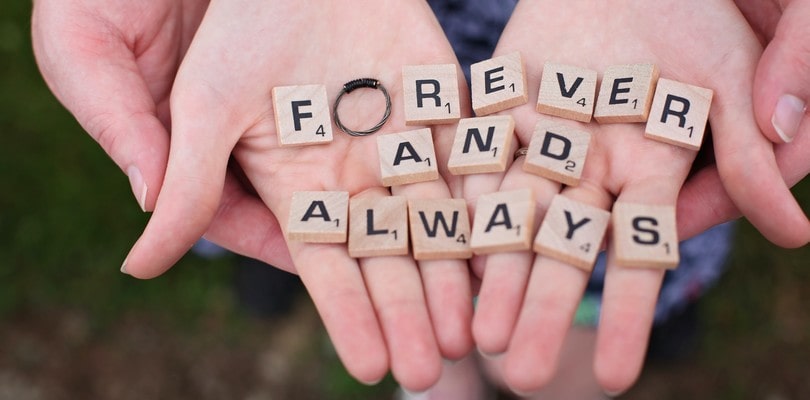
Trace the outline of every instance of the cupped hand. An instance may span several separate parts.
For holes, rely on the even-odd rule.
[[[145,2],[82,0],[36,0],[34,4],[32,23],[33,44],[39,67],[51,90],[114,161],[128,176],[138,204],[144,211],[153,210],[162,185],[169,152],[169,97],[176,72],[208,5],[208,0],[161,0]],[[209,228],[207,237],[234,251],[290,269],[291,264],[275,218],[255,195],[249,194],[238,181],[229,175],[217,216]]]
[[[793,186],[810,173],[810,134],[806,133],[810,128],[805,107],[810,98],[810,50],[805,39],[810,33],[810,0],[775,1],[736,0],[737,5],[745,16],[765,49],[758,62],[753,82],[753,111],[761,132],[772,141],[777,164],[787,185]],[[687,181],[679,201],[679,212],[683,215],[690,215],[693,222],[687,222],[683,218],[679,227],[685,235],[692,235],[718,223],[740,217],[740,212],[728,194],[721,189],[721,177],[718,173],[716,165],[710,164],[699,171]],[[810,239],[806,219],[803,223],[800,219],[784,221],[785,225],[780,227],[776,221],[776,233],[762,224],[756,224],[766,236],[777,244],[787,247],[797,247],[806,244]],[[771,207],[760,207],[755,214],[770,213]]]
[[[499,43],[496,54],[521,51],[528,69],[529,104],[508,111],[516,119],[516,132],[523,146],[527,146],[537,119],[545,118],[534,111],[542,66],[547,61],[588,68],[603,73],[609,65],[651,63],[658,65],[662,77],[715,90],[710,117],[721,175],[729,186],[739,185],[731,194],[749,196],[745,204],[781,204],[781,210],[770,214],[773,219],[792,220],[803,216],[779,178],[771,149],[758,130],[752,113],[751,84],[761,47],[745,21],[731,2],[665,1],[643,3],[627,1],[605,3],[556,1],[519,3]],[[515,390],[526,394],[540,389],[553,378],[559,353],[590,274],[572,266],[528,251],[491,255],[486,259],[473,327],[474,337],[483,354],[504,354],[502,362],[505,381]],[[563,189],[564,196],[610,211],[613,201],[660,205],[675,205],[696,153],[682,148],[644,138],[644,124],[576,124],[593,135],[580,185]],[[610,249],[594,362],[595,377],[607,392],[620,392],[630,387],[640,372],[664,271],[652,268],[629,268],[618,265]],[[535,192],[539,222],[560,185],[523,171],[518,160],[498,183],[472,176],[465,181],[465,196],[473,197],[482,192],[530,186]]]
[[[171,150],[165,181],[150,222],[128,256],[127,270],[136,277],[152,277],[166,270],[203,232],[216,211],[230,152],[260,196],[285,227],[293,192],[305,190],[346,190],[352,195],[378,198],[390,194],[382,185],[376,145],[378,135],[418,128],[405,126],[402,83],[402,66],[426,64],[458,64],[448,43],[426,3],[390,1],[293,2],[244,0],[212,2],[177,76],[171,100],[172,124]],[[418,262],[409,257],[350,258],[345,244],[287,243],[297,271],[304,282],[348,371],[361,381],[369,383],[380,380],[389,368],[404,387],[419,391],[430,387],[439,377],[442,357],[459,359],[472,347],[470,324],[472,309],[467,262],[461,260]],[[270,92],[277,86],[324,84],[331,104],[346,81],[367,77],[378,79],[391,95],[392,107],[390,119],[380,132],[366,137],[350,137],[333,126],[334,139],[331,143],[297,147],[279,147]],[[373,126],[384,112],[384,102],[378,90],[357,90],[341,101],[341,122],[356,129]],[[412,198],[449,198],[453,196],[447,182],[440,180],[394,187],[392,193]],[[438,154],[446,154],[453,138],[448,126],[433,128]]]

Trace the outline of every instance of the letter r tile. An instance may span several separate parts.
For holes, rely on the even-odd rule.
[[[554,123],[547,120],[540,120],[536,125],[523,166],[525,171],[571,186],[575,186],[579,183],[585,163],[591,138],[590,133],[572,128],[568,126]]]
[[[488,254],[498,252],[520,251],[531,249],[531,241],[534,234],[534,219],[536,206],[534,196],[530,189],[521,189],[512,191],[500,192],[482,195],[477,199],[471,242],[472,251],[476,254]]]
[[[439,175],[431,131],[428,127],[423,129],[377,136],[377,140],[382,182],[384,186],[401,185],[438,179]]]
[[[356,196],[350,199],[349,208],[349,234],[348,247],[349,255],[354,258],[384,256],[408,255],[408,222],[407,199],[402,196],[386,196],[382,197],[362,196]]]
[[[652,105],[650,116],[647,122],[645,137],[696,151],[701,147],[713,96],[712,90],[662,78],[658,82]]]
[[[348,213],[349,196],[348,192],[330,191],[305,191],[293,193],[291,204],[289,220],[287,227],[287,240],[315,243],[343,243],[347,241]]]
[[[472,106],[477,117],[487,115],[524,104],[528,101],[528,96],[525,66],[519,51],[475,63],[470,66],[472,101]]]
[[[547,62],[543,68],[536,110],[541,113],[583,122],[590,122],[593,113],[597,79],[597,72],[589,69],[555,63]]]
[[[333,140],[331,116],[325,85],[299,85],[297,86],[284,86],[274,87],[272,91],[273,106],[278,139],[280,146],[297,146],[327,143]]]
[[[672,269],[676,268],[679,262],[679,244],[677,234],[675,207],[616,202],[613,207],[612,214],[612,243],[617,264],[629,267],[659,268]]]
[[[448,168],[452,174],[457,175],[497,172],[501,172],[505,170],[510,157],[514,156],[510,152],[514,134],[514,121],[511,115],[504,116],[492,116],[460,119],[448,163]]]
[[[404,66],[402,71],[405,118],[406,125],[425,125],[455,123],[460,117],[460,102],[457,73],[457,67],[451,63],[441,65],[420,65]]]
[[[466,202],[462,199],[413,199],[408,201],[409,220],[414,259],[419,260],[450,259],[464,259],[469,258],[473,255],[469,244],[470,236],[470,223],[468,215]]]
[[[588,271],[592,270],[610,220],[610,212],[568,198],[558,194],[553,199],[545,216],[534,242],[534,249],[537,253],[554,258]]]

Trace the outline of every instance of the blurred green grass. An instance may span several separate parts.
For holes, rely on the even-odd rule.
[[[9,323],[32,309],[80,309],[102,330],[122,315],[135,312],[159,315],[179,330],[189,332],[204,319],[214,315],[224,319],[236,329],[250,329],[250,321],[240,314],[232,295],[231,259],[207,261],[189,255],[161,278],[139,282],[118,272],[119,266],[149,217],[139,210],[124,175],[48,91],[37,70],[30,48],[29,1],[0,2],[0,131],[3,141],[0,151],[0,323]],[[810,259],[810,249],[784,250],[769,244],[745,221],[739,227],[729,271],[704,302],[702,318],[706,330],[699,353],[679,374],[677,370],[646,372],[639,388],[627,396],[643,399],[644,385],[660,375],[670,378],[656,387],[668,390],[672,398],[810,398],[805,362],[810,359]],[[382,392],[362,388],[349,379],[339,365],[328,366],[324,385],[334,391],[336,398],[380,398]],[[806,212],[810,201],[810,180],[806,179],[793,190]]]

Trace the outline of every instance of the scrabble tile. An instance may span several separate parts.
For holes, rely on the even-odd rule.
[[[617,264],[624,266],[675,269],[679,262],[679,244],[677,236],[675,208],[671,206],[658,206],[617,202],[614,206],[612,212],[612,243]]]
[[[472,251],[476,254],[487,254],[497,252],[519,251],[530,249],[534,231],[535,201],[533,193],[528,189],[513,190],[482,195],[477,199],[471,242]]]
[[[377,141],[379,158],[381,169],[382,185],[387,186],[400,185],[438,179],[439,176],[431,131],[429,128],[377,136]]]
[[[524,104],[528,102],[528,94],[525,69],[525,65],[519,52],[512,53],[475,63],[470,66],[472,106],[476,116],[483,116]]]
[[[350,221],[348,249],[350,256],[356,258],[382,256],[408,255],[408,223],[407,200],[401,196],[388,196],[386,197],[356,197],[351,199],[349,205]]]
[[[541,113],[584,122],[590,122],[593,113],[597,79],[597,72],[589,69],[566,65],[547,62],[543,68],[537,105],[536,110]]]
[[[554,258],[588,271],[592,270],[598,254],[610,220],[610,212],[568,198],[562,195],[556,195],[552,201],[535,239],[533,248],[537,253]]]
[[[608,67],[604,72],[594,113],[594,117],[599,124],[614,123],[630,123],[647,121],[653,97],[654,89],[659,76],[659,69],[653,64],[635,64],[631,65],[620,65]]]
[[[402,71],[403,85],[403,94],[405,105],[405,119],[406,125],[424,125],[454,123],[460,118],[460,102],[456,66],[451,64],[443,65],[426,65],[404,66]]]
[[[459,123],[448,163],[448,167],[451,173],[455,175],[501,172],[506,169],[507,163],[512,154],[509,154],[514,134],[514,118],[508,116],[492,116],[461,119]]]
[[[540,120],[536,125],[523,166],[524,170],[570,186],[578,186],[584,166],[591,138],[590,133],[546,120]]]
[[[702,143],[713,95],[712,90],[661,78],[658,82],[654,99],[652,105],[650,117],[647,122],[645,137],[693,150],[699,150]]]
[[[470,238],[470,223],[466,203],[463,199],[422,199],[408,201],[410,232],[414,258],[418,260],[451,259],[466,259],[472,256],[469,242]]]
[[[343,243],[347,241],[348,214],[349,192],[326,191],[307,191],[303,192],[294,192],[291,203],[289,222],[287,228],[287,234],[288,240],[315,243]]]
[[[325,85],[300,85],[298,86],[282,86],[273,88],[272,95],[278,139],[281,146],[294,146],[318,144],[331,142],[333,138],[330,108],[327,97]]]

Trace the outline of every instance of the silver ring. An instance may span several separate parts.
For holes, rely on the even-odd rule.
[[[380,129],[387,121],[391,113],[391,100],[387,91],[384,87],[378,80],[370,78],[361,78],[350,81],[344,84],[334,103],[333,110],[333,118],[337,126],[346,133],[352,136],[366,136],[374,133]],[[359,88],[364,88],[379,89],[383,94],[385,98],[386,104],[385,112],[382,118],[377,124],[370,128],[365,130],[352,130],[343,125],[338,114],[338,106],[343,96]]]
[[[517,150],[516,150],[513,156],[513,161],[517,160],[519,158],[527,155],[528,153],[528,147],[524,147]]]

